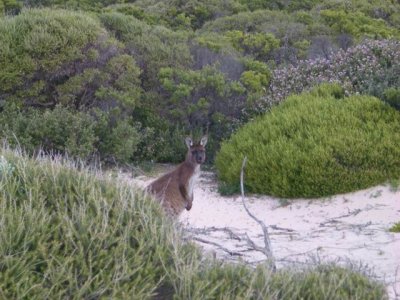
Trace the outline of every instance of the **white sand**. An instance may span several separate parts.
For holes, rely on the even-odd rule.
[[[387,230],[395,223],[400,221],[400,191],[392,191],[389,186],[379,186],[365,190],[318,200],[293,200],[284,207],[278,199],[266,196],[258,197],[246,197],[249,209],[269,227],[272,250],[278,266],[311,263],[310,258],[326,262],[330,261],[351,262],[367,266],[372,269],[378,279],[384,281],[387,286],[389,294],[392,299],[400,296],[400,233],[392,233]],[[262,228],[245,212],[240,196],[223,197],[218,194],[215,179],[212,173],[204,172],[194,190],[193,209],[180,215],[180,221],[193,232],[199,243],[206,251],[212,251],[219,257],[230,260],[242,259],[250,263],[256,263],[266,259],[262,253],[250,249],[244,237],[245,233],[260,246],[263,247]],[[141,177],[133,180],[142,186],[152,179]],[[237,235],[235,240],[224,228],[228,228]],[[234,252],[232,257],[227,250]],[[204,240],[210,243],[198,241]]]

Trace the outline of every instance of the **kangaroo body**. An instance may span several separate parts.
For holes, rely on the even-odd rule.
[[[200,173],[200,166],[205,160],[205,146],[207,142],[207,137],[203,137],[198,144],[194,144],[190,138],[185,139],[188,150],[185,161],[183,162],[172,171],[162,176],[154,181],[147,187],[147,191],[153,195],[156,200],[160,202],[166,213],[172,216],[178,216],[185,210],[191,210],[193,202],[193,192],[195,183]]]

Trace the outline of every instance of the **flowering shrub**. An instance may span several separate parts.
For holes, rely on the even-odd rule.
[[[297,94],[314,86],[323,82],[338,83],[344,88],[346,94],[360,93],[363,94],[371,94],[383,99],[386,90],[400,85],[400,42],[392,40],[366,40],[365,42],[346,51],[340,50],[334,55],[328,59],[323,58],[319,59],[302,61],[296,66],[290,66],[280,69],[276,69],[273,73],[269,89],[262,102],[264,108],[274,103],[279,102],[291,94],[295,93]]]

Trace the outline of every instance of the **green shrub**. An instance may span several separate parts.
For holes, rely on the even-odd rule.
[[[86,159],[95,152],[94,145],[96,138],[93,131],[93,121],[90,116],[82,112],[75,112],[58,106],[56,109],[43,111],[31,109],[24,112],[21,111],[13,105],[7,105],[0,115],[0,123],[2,128],[0,131],[0,137],[7,140],[13,145],[19,145],[30,152],[37,151],[41,149],[47,152],[62,153],[68,153],[74,157],[79,157]]]
[[[276,299],[333,299],[337,300],[344,299],[378,299],[382,296],[382,292],[377,290],[362,274],[343,268],[333,265],[321,265],[292,277],[291,270],[284,270],[271,279],[271,283],[273,289],[278,291]],[[334,289],[334,282],[342,282],[340,289]],[[382,299],[387,299],[385,295]]]
[[[279,40],[275,38],[274,34],[256,33],[246,33],[242,31],[236,30],[232,30],[234,31],[229,31],[225,34],[231,42],[234,47],[238,50],[243,52],[248,55],[250,54],[256,56],[254,57],[260,60],[268,60],[271,56],[271,52],[275,49],[279,47]]]
[[[321,15],[322,19],[337,33],[346,33],[350,34],[356,38],[366,37],[373,38],[396,38],[400,37],[398,30],[389,26],[384,20],[380,19],[374,19],[367,16],[361,12],[352,12],[350,13],[343,10],[322,10]]]
[[[105,13],[100,15],[101,22],[106,27],[108,31],[114,33],[115,37],[126,45],[126,49],[134,57],[141,69],[142,87],[147,90],[152,89],[156,90],[159,84],[157,77],[160,69],[164,67],[188,67],[191,61],[188,43],[188,33],[182,31],[175,32],[162,26],[150,26],[144,22],[129,16],[114,12],[112,13]]]
[[[343,93],[336,87],[323,86],[311,92],[290,97],[280,105],[274,108],[268,113],[243,127],[227,141],[223,143],[220,151],[217,155],[216,162],[220,180],[232,185],[238,184],[242,158],[248,155],[248,165],[246,169],[246,187],[252,192],[291,198],[296,197],[318,197],[353,191],[381,183],[391,178],[400,178],[400,113],[376,98],[368,96],[355,96],[339,99]]]
[[[389,230],[391,232],[399,233],[400,231],[400,222],[398,222],[394,224]]]
[[[16,0],[0,0],[0,18],[4,13],[7,14],[13,14],[19,11],[20,10],[22,5]]]
[[[237,299],[387,299],[384,286],[352,270],[333,266],[320,266],[303,270],[282,269],[273,274],[265,265],[259,265],[255,270],[241,263],[228,264],[202,257],[198,248],[189,243],[183,243],[183,236],[176,226],[162,214],[159,206],[134,187],[98,173],[93,173],[64,159],[49,160],[44,157],[30,159],[18,153],[2,148],[0,152],[0,258],[0,290],[4,299],[99,299],[103,298],[122,299]]]
[[[109,36],[98,20],[88,14],[62,10],[35,9],[23,11],[19,16],[0,19],[0,97],[10,102],[17,102],[27,107],[52,108],[59,104],[81,110],[87,108],[100,107],[104,112],[117,106],[127,109],[131,109],[137,104],[141,91],[139,78],[140,72],[133,57],[124,54],[120,44],[114,39]]]
[[[246,104],[245,89],[240,83],[228,79],[222,72],[211,66],[206,66],[198,71],[170,68],[162,68],[159,74],[159,78],[165,100],[157,109],[161,115],[174,124],[178,124],[190,131],[209,128],[210,135],[216,141],[220,141],[231,133],[241,117],[242,111]],[[212,149],[211,153],[216,153],[217,144],[209,143],[208,150]],[[262,81],[262,75],[259,75],[256,80]],[[256,82],[256,89],[260,84]]]
[[[387,103],[396,108],[399,110],[400,110],[400,89],[398,88],[389,88],[385,90],[383,94],[383,98]]]
[[[39,78],[43,80],[45,73],[52,73],[66,63],[70,61],[77,60],[83,56],[82,51],[85,46],[95,43],[98,38],[104,33],[97,22],[93,19],[83,14],[66,11],[36,10],[26,10],[19,15],[12,18],[0,18],[0,93],[14,91],[23,86],[25,80],[30,80],[34,79],[34,82],[39,82]],[[49,77],[50,74],[45,74]]]
[[[81,112],[59,106],[52,110],[48,109],[43,111],[35,109],[31,109],[24,111],[19,110],[15,105],[7,105],[0,114],[0,138],[7,140],[12,145],[18,145],[31,153],[42,150],[48,153],[59,153],[86,160],[90,159],[94,156],[100,156],[103,160],[111,162],[126,162],[133,159],[133,156],[141,139],[141,136],[135,126],[129,124],[128,119],[116,119],[110,114],[105,113],[98,110],[91,113]]]

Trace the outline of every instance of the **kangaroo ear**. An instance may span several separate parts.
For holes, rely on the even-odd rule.
[[[202,137],[200,141],[200,146],[201,144],[204,148],[206,145],[208,140],[208,136],[206,135]]]
[[[185,143],[188,148],[190,149],[191,146],[193,146],[193,142],[191,138],[190,137],[186,137],[185,139]]]

